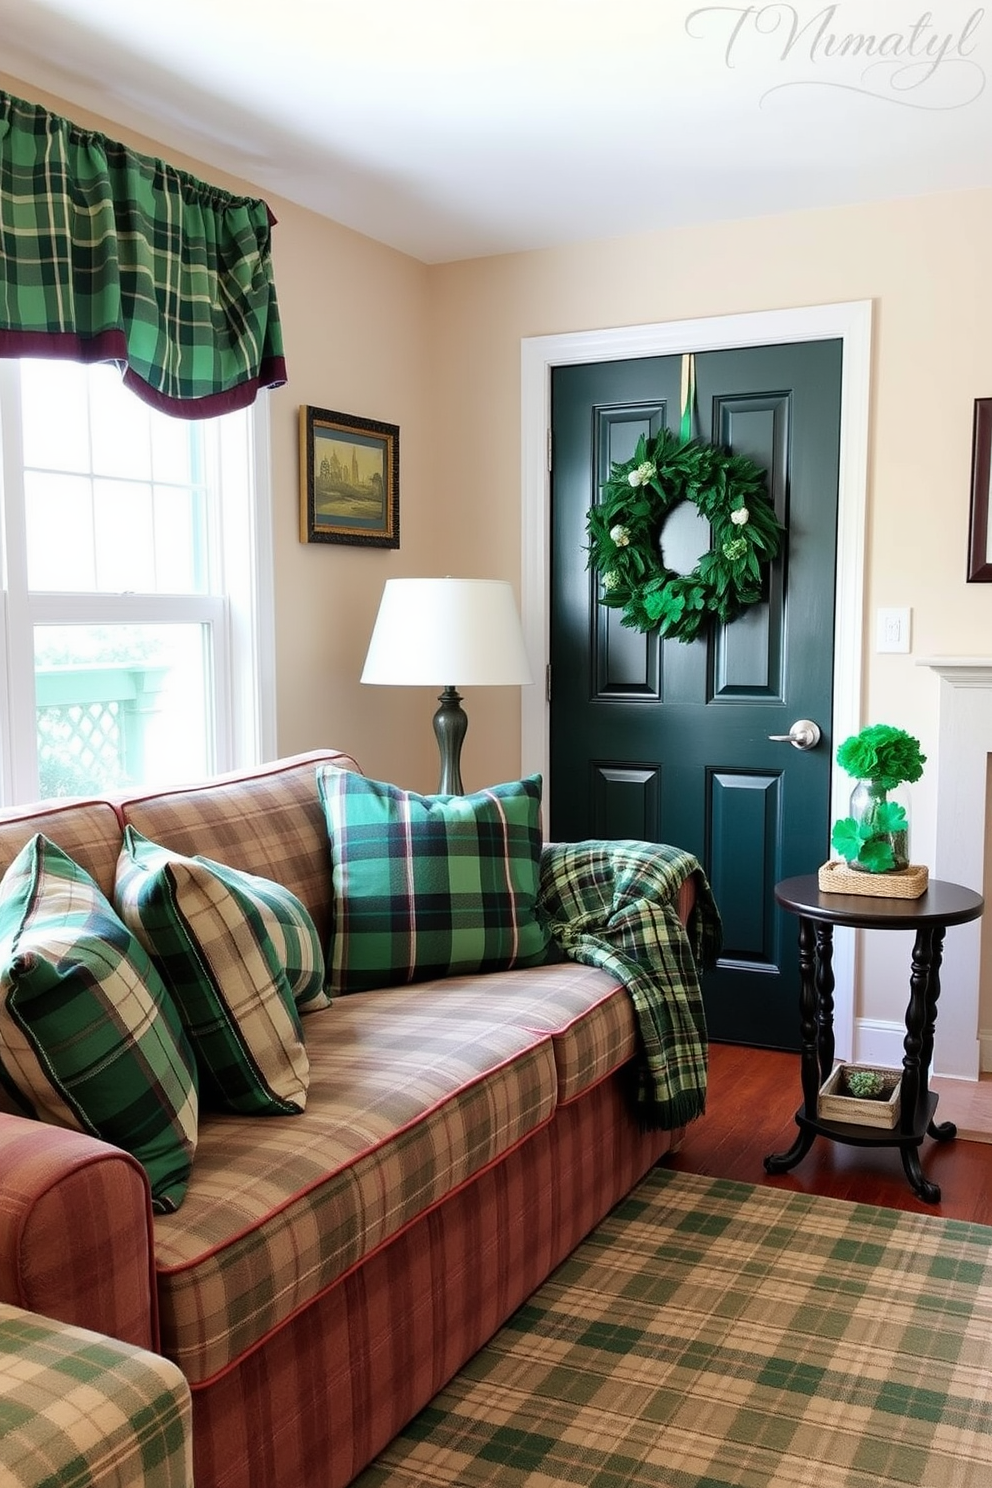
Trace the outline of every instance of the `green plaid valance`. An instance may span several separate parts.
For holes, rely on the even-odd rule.
[[[264,201],[230,194],[0,90],[0,356],[46,356],[85,361],[114,360],[123,367],[125,381],[141,398],[170,414],[192,418],[215,415],[252,402],[259,387],[282,385],[286,376],[270,253],[272,217]]]

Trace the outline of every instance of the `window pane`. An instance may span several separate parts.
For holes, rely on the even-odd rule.
[[[151,475],[151,440],[150,423],[154,412],[123,385],[118,374],[105,367],[94,368],[90,383],[90,411],[93,453],[93,471],[98,474],[146,481]]]
[[[151,418],[153,476],[157,481],[179,484],[192,484],[195,478],[193,452],[198,442],[197,436],[199,432],[185,420],[163,416]]]
[[[68,471],[90,470],[90,442],[87,391],[88,368],[73,363],[44,360],[31,360],[21,362],[22,433],[25,467],[45,470]]]
[[[92,485],[88,476],[72,476],[27,470],[24,475],[28,561],[28,585],[32,590],[92,591],[96,585],[92,506]]]
[[[93,482],[94,500],[94,533],[97,567],[97,581],[94,587],[101,593],[155,592],[155,548],[151,493],[149,486],[127,481],[98,479]]]
[[[208,531],[204,447],[212,436],[195,422],[171,418],[148,407],[123,386],[116,368],[98,365],[89,368],[55,362],[22,362],[22,407],[28,540],[28,586],[30,590],[168,593],[205,593],[209,582]]]
[[[208,587],[206,579],[203,546],[196,540],[199,527],[198,514],[202,507],[195,497],[168,487],[155,486],[153,494],[154,543],[156,559],[156,591],[160,593],[207,593]]]
[[[213,754],[208,726],[207,627],[197,624],[171,625],[39,625],[34,628],[39,782],[42,797],[98,794],[127,788],[203,778],[212,772]]]

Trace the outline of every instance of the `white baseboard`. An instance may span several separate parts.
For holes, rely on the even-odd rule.
[[[879,1020],[856,1020],[853,1063],[876,1064],[886,1068],[897,1068],[901,1066],[904,1052],[903,1046],[906,1034],[905,1024]]]
[[[899,1067],[902,1063],[906,1030],[902,1023],[863,1019],[856,1022],[855,1029],[853,1062],[877,1064],[887,1067]],[[980,1067],[981,1073],[992,1072],[992,1029],[979,1032]]]
[[[980,1071],[984,1074],[992,1071],[992,1030],[979,1030],[980,1059]]]

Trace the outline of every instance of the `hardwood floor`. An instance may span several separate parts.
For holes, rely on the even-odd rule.
[[[992,1225],[992,1142],[960,1139],[940,1144],[926,1137],[920,1152],[925,1175],[942,1188],[941,1202],[935,1205],[920,1202],[907,1182],[898,1149],[849,1147],[817,1137],[808,1155],[789,1173],[771,1176],[764,1172],[763,1157],[790,1148],[796,1133],[794,1115],[800,1099],[799,1055],[712,1044],[706,1114],[688,1127],[681,1151],[663,1162],[675,1169],[913,1211]],[[938,1121],[949,1116],[942,1104],[937,1113]]]

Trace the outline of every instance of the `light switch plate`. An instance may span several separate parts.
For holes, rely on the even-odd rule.
[[[878,608],[876,618],[876,652],[908,653],[910,649],[911,610],[907,608]]]

